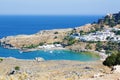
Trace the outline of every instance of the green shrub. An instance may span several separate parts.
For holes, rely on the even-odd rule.
[[[89,41],[86,43],[96,43],[96,41]]]
[[[105,61],[104,60],[103,64],[110,67],[115,65],[116,60],[116,56],[117,55],[113,54],[112,55],[107,57]]]
[[[71,45],[75,43],[77,41],[73,40],[69,40],[71,41],[68,41],[68,45]]]
[[[18,71],[20,70],[20,67],[18,66],[17,65],[14,69]]]
[[[80,33],[80,35],[86,35],[87,33],[82,30],[78,33]]]
[[[97,51],[101,51],[103,48],[102,42],[98,41],[96,45],[96,49]]]
[[[120,52],[116,53],[114,53],[107,57],[105,61],[104,60],[103,64],[110,67],[116,65],[120,65]]]
[[[60,42],[55,42],[52,44],[60,44]]]
[[[114,42],[110,42],[110,41],[106,44],[105,49],[106,50],[115,51],[119,51],[120,49],[119,50],[120,46],[120,43]]]
[[[67,36],[63,39],[67,41],[67,45],[71,45],[75,43],[77,41],[75,39],[69,36]]]
[[[0,62],[4,61],[2,60],[4,59],[0,58]]]
[[[120,35],[120,30],[118,31],[116,31],[116,35]]]
[[[85,48],[88,49],[92,49],[92,46],[89,44],[87,44]]]
[[[54,39],[57,39],[59,37],[55,36]]]
[[[40,46],[43,46],[44,44],[44,42],[39,43]]]
[[[30,49],[38,47],[39,45],[32,44],[23,48],[27,48]]]
[[[116,64],[120,65],[120,54],[119,52],[116,56],[116,63],[114,64],[118,65]]]
[[[55,33],[54,31],[54,34],[58,34],[57,30]]]

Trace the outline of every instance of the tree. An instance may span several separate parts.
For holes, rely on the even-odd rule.
[[[80,35],[85,35],[86,33],[82,30],[78,33],[80,33]]]
[[[116,56],[117,55],[113,54],[112,55],[107,57],[105,61],[104,60],[103,64],[110,67],[115,65],[116,61]]]
[[[110,36],[109,36],[105,39],[110,40]]]
[[[39,45],[42,46],[44,45],[44,42],[40,42]]]
[[[120,52],[118,51],[117,53],[115,52],[106,58],[106,60],[102,63],[105,65],[111,67],[116,65],[120,65]]]
[[[119,64],[120,66],[120,53],[118,53],[116,57],[116,63],[114,64]]]
[[[116,35],[120,35],[120,30],[118,30],[117,32],[116,30]]]

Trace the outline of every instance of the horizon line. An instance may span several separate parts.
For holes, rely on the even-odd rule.
[[[104,16],[108,14],[106,14],[0,14],[0,16]]]

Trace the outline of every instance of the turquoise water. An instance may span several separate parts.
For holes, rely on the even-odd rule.
[[[17,50],[13,50],[7,49],[0,47],[0,57],[13,57],[19,59],[35,59],[35,57],[41,57],[45,59],[46,60],[72,60],[85,61],[89,61],[98,60],[98,58],[93,57],[90,55],[77,53],[75,52],[64,50],[54,50],[52,51],[48,50],[44,51],[44,50],[35,51],[31,52],[21,53]]]

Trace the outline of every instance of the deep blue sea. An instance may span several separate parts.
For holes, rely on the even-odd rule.
[[[62,28],[72,28],[83,25],[94,22],[98,22],[96,21],[100,18],[102,18],[102,16],[4,16],[6,15],[2,16],[1,14],[0,19],[0,38],[7,36],[22,34],[33,34],[40,31],[41,30],[59,29]],[[67,60],[77,60],[84,61],[95,60],[97,59],[88,55],[79,54],[74,52],[68,51],[59,50],[53,51],[52,55],[50,52],[51,51],[37,51],[25,53],[20,54],[18,50],[11,50],[5,49],[1,47],[0,48],[0,57],[13,57],[21,59],[34,59],[36,57],[42,57],[46,59],[47,60],[62,60],[60,59]]]
[[[103,16],[0,16],[0,38],[11,35],[24,34],[33,34],[41,30],[52,29],[68,28],[72,28],[83,25],[89,23],[95,22],[100,18]]]

